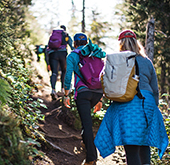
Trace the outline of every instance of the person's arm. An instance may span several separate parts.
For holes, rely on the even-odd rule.
[[[73,45],[73,41],[71,37],[69,35],[68,37],[69,37],[68,44],[70,47],[72,51],[74,49]]]
[[[48,66],[49,64],[50,66],[49,61],[49,56],[46,50],[45,55],[45,60]]]
[[[102,97],[97,104],[96,104],[93,112],[96,113],[96,112],[101,110],[102,106]]]
[[[73,56],[71,52],[67,57],[66,60],[66,70],[64,82],[64,89],[66,90],[70,90],[72,78],[72,74],[74,70],[74,54]]]
[[[65,107],[70,108],[71,108],[70,105],[70,99],[68,95],[69,94],[69,90],[65,90],[64,98],[63,103]],[[66,93],[67,93],[67,94],[66,95]]]
[[[70,99],[68,95],[69,94],[69,90],[65,90],[64,99],[63,104],[64,102],[65,107],[70,108],[71,108],[70,105]]]
[[[159,93],[158,84],[157,77],[153,64],[152,66],[152,75],[150,83],[151,89],[152,87],[154,97],[155,99],[156,105],[160,104],[159,103]]]
[[[68,95],[70,90],[71,83],[73,70],[74,68],[73,60],[71,56],[69,54],[66,60],[66,66],[67,64],[65,77],[64,84],[64,88],[65,92],[64,97],[64,102],[63,100],[64,105],[68,108],[70,108],[70,99]]]

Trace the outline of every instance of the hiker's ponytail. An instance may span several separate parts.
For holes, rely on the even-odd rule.
[[[143,46],[141,45],[139,41],[134,38],[124,38],[120,40],[119,46],[119,50],[121,51],[125,51],[127,50],[132,51],[136,53],[142,55],[140,56],[146,57],[146,54],[145,54]]]

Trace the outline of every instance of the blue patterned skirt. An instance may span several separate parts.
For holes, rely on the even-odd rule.
[[[115,146],[128,145],[152,146],[158,148],[158,152],[160,159],[161,159],[168,145],[168,137],[165,128],[162,115],[156,104],[152,93],[146,90],[141,90],[141,91],[145,98],[144,102],[136,96],[134,98],[131,102],[121,103],[116,102],[112,103],[108,109],[102,122],[95,138],[95,144],[99,151],[102,157],[104,158],[111,154],[115,152]]]

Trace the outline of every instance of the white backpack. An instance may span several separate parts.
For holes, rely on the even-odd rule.
[[[119,52],[111,54],[107,54],[106,57],[106,61],[105,66],[103,72],[101,76],[101,80],[103,91],[106,97],[109,99],[120,102],[127,102],[133,99],[136,94],[138,93],[137,89],[139,80],[139,70],[137,75],[136,71],[135,62],[136,53],[131,51],[121,51],[123,52]]]

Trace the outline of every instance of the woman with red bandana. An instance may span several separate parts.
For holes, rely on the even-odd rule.
[[[159,96],[156,72],[151,61],[144,52],[142,47],[137,40],[136,34],[130,30],[125,30],[120,33],[118,40],[120,41],[119,46],[120,51],[125,51],[127,50],[135,52],[137,54],[136,59],[139,69],[139,76],[140,78],[139,83],[139,87],[142,94],[145,97],[144,102],[136,95],[132,101],[122,103],[114,101],[108,109],[102,122],[99,129],[94,141],[97,148],[99,149],[100,153],[104,158],[113,153],[114,153],[116,146],[124,146],[126,154],[127,164],[130,165],[150,165],[150,146],[158,148],[158,154],[161,159],[168,145],[168,138],[163,121],[162,115],[158,107],[159,100]]]

